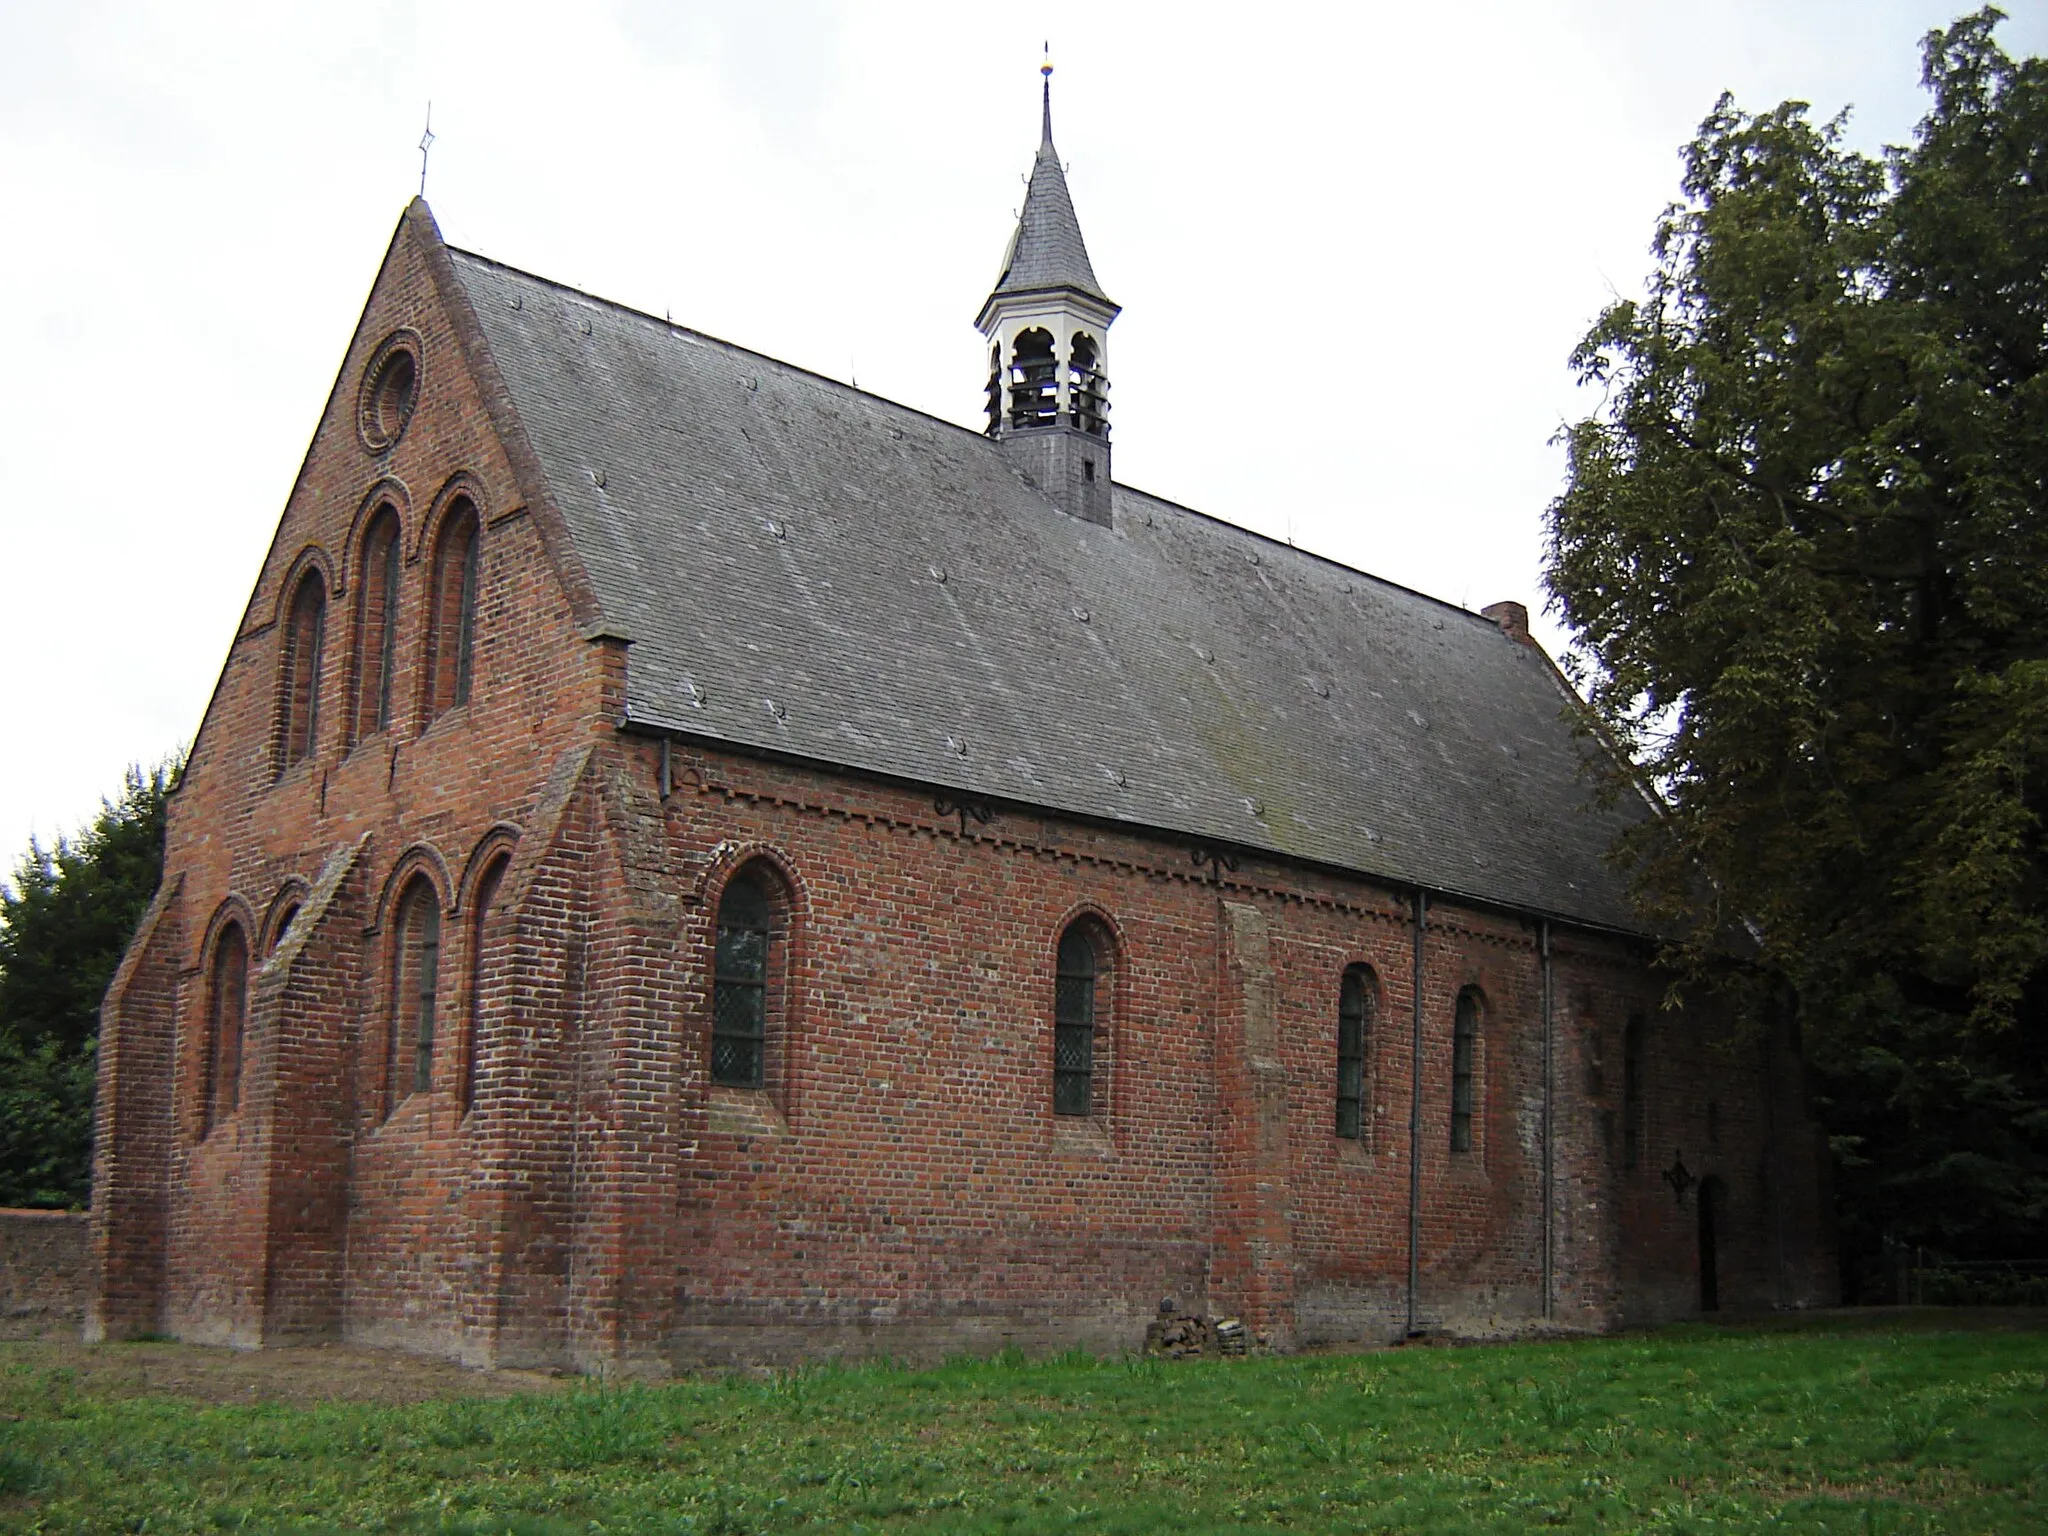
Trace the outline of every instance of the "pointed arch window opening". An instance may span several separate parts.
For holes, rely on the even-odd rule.
[[[432,1091],[441,931],[440,898],[429,881],[422,875],[411,883],[400,902],[393,970],[393,999],[387,1115],[410,1095]]]
[[[479,542],[472,514],[461,556],[458,598],[458,627],[454,703],[465,704],[470,700],[473,676],[476,601],[477,597]]]
[[[410,1087],[415,1094],[431,1091],[435,1030],[435,1007],[438,984],[440,929],[438,908],[431,898],[422,900],[415,920],[417,924],[414,1001],[416,1025]]]
[[[1455,1154],[1472,1152],[1477,1068],[1477,1039],[1480,1010],[1479,996],[1474,988],[1465,988],[1458,996],[1454,1021],[1450,1131],[1450,1147]]]
[[[744,870],[727,885],[718,909],[713,992],[712,1081],[719,1086],[758,1089],[766,1086],[766,1048],[769,973],[773,923],[772,900],[755,870]]]
[[[1108,385],[1101,366],[1100,350],[1095,340],[1085,332],[1076,332],[1072,338],[1067,369],[1067,391],[1070,424],[1088,434],[1107,438],[1108,433]]]
[[[280,771],[312,756],[317,742],[326,612],[325,581],[316,569],[303,575],[293,596],[288,618],[285,646],[283,693],[283,735]]]
[[[358,672],[360,679],[356,734],[358,739],[387,730],[393,721],[393,689],[396,673],[397,620],[402,559],[402,548],[397,516],[388,506],[377,514],[365,543],[358,622]]]
[[[207,1076],[202,1135],[237,1113],[246,1016],[249,960],[248,941],[240,924],[232,921],[223,928],[216,942],[210,989]]]
[[[472,686],[479,569],[480,530],[476,508],[466,499],[459,501],[442,524],[435,553],[428,668],[428,721],[469,700]]]
[[[1369,974],[1361,965],[1347,969],[1341,983],[1338,1014],[1335,1134],[1342,1139],[1361,1140],[1364,1134],[1364,1093],[1365,1065],[1372,1021],[1372,995]]]
[[[1103,969],[1097,944],[1085,920],[1071,925],[1061,937],[1057,959],[1054,1054],[1054,1111],[1058,1115],[1085,1116],[1094,1111],[1095,1037],[1098,1025],[1098,986]]]
[[[469,984],[467,990],[459,1098],[461,1110],[465,1113],[474,1105],[478,1074],[478,1061],[481,1045],[482,995],[486,979],[485,960],[486,923],[510,862],[510,854],[500,854],[488,867],[478,883],[473,897],[470,924]]]
[[[1010,424],[1011,429],[1057,426],[1060,414],[1060,369],[1052,333],[1036,327],[1020,332],[1013,343],[1009,370]]]

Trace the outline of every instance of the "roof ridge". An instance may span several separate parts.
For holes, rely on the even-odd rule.
[[[959,434],[999,455],[1000,447],[982,431],[834,377],[633,306],[467,248],[444,243],[450,254],[477,262],[563,294],[572,295],[612,311],[695,338],[738,355],[760,361]],[[1390,590],[1405,593],[1491,628],[1497,626],[1473,609],[1351,564],[1335,556],[1292,543],[1233,520],[1124,481],[1113,481],[1113,491],[1149,500],[1278,549],[1286,549]]]

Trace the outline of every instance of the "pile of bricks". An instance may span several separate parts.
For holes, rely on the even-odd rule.
[[[1147,1327],[1144,1346],[1145,1354],[1173,1358],[1220,1355],[1243,1355],[1247,1352],[1248,1332],[1241,1319],[1227,1318],[1212,1322],[1199,1314],[1179,1312],[1172,1298],[1161,1301],[1158,1315]]]

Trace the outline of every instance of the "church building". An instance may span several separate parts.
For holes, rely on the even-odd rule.
[[[839,1354],[1136,1347],[1159,1308],[1239,1319],[1260,1347],[1590,1329],[1834,1299],[1825,1151],[1784,1032],[1708,996],[1673,1005],[1609,849],[1653,804],[1595,799],[1580,706],[1510,601],[1473,614],[1114,480],[1109,299],[1093,269],[1052,139],[1049,100],[1025,205],[977,324],[987,343],[986,425],[974,431],[444,243],[424,201],[403,212],[170,804],[165,877],[103,1004],[89,1333],[237,1344],[346,1339],[501,1365],[646,1370]]]

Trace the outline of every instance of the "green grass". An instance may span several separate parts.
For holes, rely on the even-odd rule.
[[[841,1367],[407,1406],[221,1406],[83,1395],[69,1373],[0,1359],[0,1525],[10,1529],[194,1531],[306,1529],[493,1533],[845,1531],[1195,1533],[1274,1525],[1315,1532],[1404,1530],[1911,1533],[2048,1531],[2048,1333],[1690,1330],[1604,1340],[1342,1356],[1189,1362],[1001,1357],[925,1371]]]

